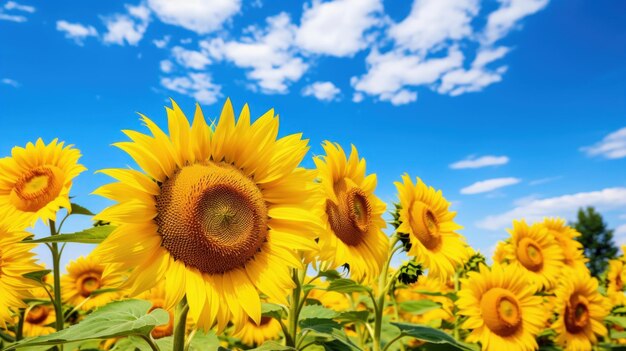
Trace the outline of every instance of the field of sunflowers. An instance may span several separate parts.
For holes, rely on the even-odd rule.
[[[365,160],[353,145],[349,151],[330,141],[323,144],[325,154],[314,157],[315,170],[300,167],[309,150],[308,142],[300,133],[278,138],[279,120],[273,110],[253,119],[246,104],[237,116],[229,100],[225,102],[219,120],[207,122],[198,106],[191,121],[174,102],[167,110],[168,124],[164,129],[142,114],[143,131],[123,130],[128,140],[114,144],[136,161],[136,167],[96,170],[114,179],[92,192],[116,203],[96,214],[72,201],[71,187],[85,169],[80,163],[80,151],[64,142],[39,140],[1,152],[9,156],[0,159],[0,335],[2,350],[149,350],[154,351],[247,350],[486,350],[493,351],[540,350],[618,350],[626,340],[626,298],[623,287],[626,272],[623,259],[613,260],[603,282],[589,275],[578,232],[557,217],[530,224],[522,218],[510,224],[508,240],[499,243],[492,260],[469,248],[442,192],[407,174],[397,176],[397,203],[387,205],[376,196],[377,175],[367,173]],[[60,260],[66,243],[98,243],[94,251],[60,268]],[[75,233],[64,232],[63,224],[69,216],[92,216],[94,226]],[[38,244],[50,248],[53,267],[44,267],[32,251]],[[51,235],[35,239],[31,229],[40,220],[48,226]],[[392,268],[392,258],[404,252],[410,260]]]

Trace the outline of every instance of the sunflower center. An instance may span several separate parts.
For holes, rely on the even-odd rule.
[[[504,336],[509,336],[515,333],[522,325],[521,310],[517,298],[508,290],[500,288],[492,288],[484,294],[480,302],[483,319],[488,328],[497,335]]]
[[[101,286],[101,273],[97,272],[87,272],[79,277],[77,280],[77,285],[80,295],[86,298],[90,296],[93,291],[98,290]]]
[[[589,306],[587,299],[583,296],[575,294],[570,297],[569,303],[566,306],[564,320],[567,331],[571,333],[578,333],[584,330],[590,321]]]
[[[518,245],[517,250],[517,257],[521,264],[527,269],[535,272],[540,271],[543,267],[543,256],[542,251],[539,245],[531,238],[526,237],[521,239]]]
[[[360,188],[354,187],[350,187],[343,181],[335,185],[335,191],[337,195],[338,204],[328,199],[326,205],[326,210],[331,228],[335,234],[341,241],[350,246],[356,246],[362,242],[367,234],[371,223],[371,206],[366,194]]]
[[[29,310],[29,311],[26,317],[26,321],[31,324],[41,324],[46,320],[49,315],[49,308],[45,306],[38,305],[33,307]]]
[[[153,338],[157,339],[173,335],[174,320],[174,316],[172,311],[167,311],[169,315],[169,319],[168,323],[161,325],[157,326],[152,330],[151,334]],[[154,310],[159,308],[163,309],[165,304],[162,299],[152,299],[153,306],[149,309],[148,314]]]
[[[55,166],[47,165],[35,168],[30,170],[25,173],[18,179],[10,193],[10,200],[15,207],[20,210],[26,212],[35,212],[46,206],[50,202],[56,198],[62,190],[65,178],[62,170]]]
[[[185,166],[162,184],[161,192],[156,198],[157,215],[155,219],[158,226],[158,231],[162,237],[162,246],[167,249],[174,258],[189,266],[208,274],[216,274],[223,273],[242,266],[258,252],[267,236],[267,207],[260,190],[254,182],[237,169],[229,165],[211,162]]]
[[[411,227],[415,235],[418,239],[427,249],[432,250],[437,249],[441,244],[441,237],[438,219],[435,215],[424,203],[416,202],[411,209]]]

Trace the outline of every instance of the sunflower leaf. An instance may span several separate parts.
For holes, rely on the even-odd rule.
[[[165,310],[156,309],[148,313],[153,303],[143,300],[132,299],[113,302],[98,309],[86,317],[83,321],[68,328],[48,335],[25,339],[11,345],[4,351],[33,346],[61,344],[85,340],[104,339],[134,335],[148,336],[154,327],[168,323],[169,315]]]
[[[115,227],[110,225],[103,226],[99,226],[86,229],[80,232],[71,233],[67,234],[61,234],[28,241],[28,243],[40,243],[63,242],[83,243],[87,243],[96,244],[101,242],[107,238],[109,234],[113,231]]]
[[[364,286],[360,285],[354,281],[349,279],[342,278],[333,281],[328,285],[327,291],[334,291],[343,293],[362,292],[367,292],[369,289]]]
[[[75,214],[92,216],[95,214],[91,212],[91,211],[84,207],[75,203],[71,203],[71,214]]]
[[[299,320],[314,319],[332,319],[337,316],[337,312],[319,305],[305,305],[302,309],[299,315]]]
[[[369,316],[369,312],[367,311],[344,311],[346,312],[342,312],[335,318],[338,320],[344,322],[367,322]]]
[[[284,311],[284,307],[280,305],[272,303],[262,303],[261,310],[262,316],[266,317],[270,317],[278,320],[282,319],[283,311]]]
[[[333,332],[333,330],[339,330],[342,328],[340,324],[332,319],[320,318],[307,318],[309,319],[300,320],[299,324],[303,331],[307,330],[315,331],[321,333],[326,333],[328,334]]]
[[[622,328],[626,328],[626,317],[611,316],[607,316],[604,320],[606,322],[608,322],[612,324],[617,325]]]
[[[23,275],[23,277],[33,280],[39,283],[43,283],[43,280],[45,276],[51,272],[51,270],[47,269],[46,270],[42,270],[30,272]]]
[[[438,303],[431,300],[424,299],[420,300],[404,301],[399,303],[399,309],[406,312],[416,315],[424,314],[424,313],[441,308],[441,304]]]
[[[391,324],[399,328],[402,334],[403,335],[419,339],[430,343],[441,344],[447,344],[461,350],[467,350],[472,351],[473,349],[468,346],[461,343],[456,340],[450,335],[440,330],[423,325],[405,323],[391,322]]]
[[[281,344],[274,341],[269,341],[264,343],[260,346],[249,351],[294,351],[297,349],[287,346],[285,346]]]

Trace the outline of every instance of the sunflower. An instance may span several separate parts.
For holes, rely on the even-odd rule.
[[[538,346],[535,337],[544,326],[545,316],[541,296],[534,296],[535,290],[528,282],[526,276],[518,266],[495,264],[490,270],[482,264],[478,272],[469,272],[467,278],[461,279],[461,286],[456,303],[459,309],[459,314],[469,318],[462,324],[462,328],[472,330],[467,338],[467,342],[480,342],[483,350],[504,350],[515,351],[536,350]]]
[[[614,305],[626,305],[626,296],[624,293],[624,283],[626,280],[626,268],[622,259],[609,260],[609,266],[607,274],[607,288],[606,292],[608,297]]]
[[[37,302],[26,309],[25,313],[23,329],[23,335],[27,337],[41,336],[50,334],[56,331],[54,324],[56,320],[56,316],[54,308],[50,299],[43,287],[33,289],[33,295],[37,300]]]
[[[268,340],[278,339],[280,337],[281,327],[280,323],[275,319],[268,317],[261,317],[260,323],[257,323],[250,319],[245,324],[240,330],[232,335],[232,336],[241,340],[241,342],[249,346],[261,345]]]
[[[557,333],[556,341],[567,351],[582,350],[590,350],[597,341],[596,335],[607,336],[607,330],[603,323],[604,317],[608,314],[610,307],[609,301],[598,292],[598,281],[590,276],[589,271],[577,272],[570,271],[566,273],[560,284],[555,291],[556,299],[556,311],[559,315],[552,327]]]
[[[315,284],[316,288],[311,289],[307,297],[310,299],[318,300],[324,307],[329,308],[335,311],[339,312],[343,312],[352,308],[348,295],[347,294],[334,291],[329,291],[325,290],[329,284],[327,281],[317,281]]]
[[[498,241],[495,248],[493,256],[493,262],[496,263],[504,263],[506,254],[505,248],[507,244],[507,242],[503,241]]]
[[[216,322],[221,331],[231,319],[237,328],[242,326],[250,319],[261,323],[260,291],[276,302],[287,304],[286,295],[295,286],[291,278],[291,268],[303,268],[300,252],[316,250],[315,238],[321,227],[320,219],[308,210],[314,205],[314,173],[298,167],[308,150],[307,141],[296,134],[277,139],[279,122],[271,109],[252,124],[247,104],[236,122],[231,102],[227,99],[217,126],[209,128],[198,106],[192,125],[174,102],[172,109],[167,108],[169,136],[147,117],[141,116],[152,135],[131,131],[124,132],[132,141],[114,144],[130,155],[146,173],[130,169],[111,169],[100,171],[120,181],[100,187],[95,193],[118,202],[95,217],[118,225],[108,238],[96,248],[95,255],[104,262],[112,264],[110,270],[133,270],[127,281],[131,297],[150,288],[165,277],[165,308],[170,309],[186,295],[190,315],[200,328],[209,329]]]
[[[36,245],[22,242],[24,238],[31,236],[32,234],[22,231],[20,226],[15,227],[15,223],[5,218],[0,218],[0,326],[6,328],[6,322],[12,321],[13,314],[19,308],[26,308],[27,306],[22,300],[27,298],[31,298],[32,294],[30,290],[39,286],[35,281],[24,277],[24,274],[41,270],[44,268],[36,263],[35,255],[32,251]]]
[[[6,213],[15,221],[33,225],[38,219],[42,219],[45,223],[55,219],[57,211],[62,207],[70,211],[71,207],[69,196],[73,178],[87,169],[77,163],[81,155],[79,151],[71,146],[64,146],[64,142],[59,142],[55,138],[50,144],[45,145],[42,139],[38,139],[35,144],[28,142],[25,148],[15,146],[12,150],[12,156],[0,159],[0,213]]]
[[[143,293],[138,296],[139,298],[147,300],[151,302],[152,306],[149,311],[150,312],[155,309],[159,308],[164,309],[165,307],[165,298],[166,294],[165,289],[165,281],[161,280],[156,286],[149,290]],[[169,323],[155,327],[152,331],[151,334],[153,338],[157,339],[173,335],[174,321],[174,312],[171,308],[166,310],[169,315]]]
[[[440,294],[445,294],[450,291],[447,285],[438,279],[426,276],[420,277],[417,282],[405,288],[395,290],[396,300],[399,304],[399,312],[401,319],[412,323],[423,324],[427,324],[437,328],[441,326],[441,321],[453,321],[454,317],[453,311],[454,305],[452,300],[446,296],[431,295],[427,293]],[[418,301],[420,300],[429,300],[438,303],[440,307],[422,313],[416,314],[403,310],[402,303],[408,301]]]
[[[62,301],[76,307],[80,306],[80,309],[86,311],[99,307],[122,297],[122,292],[115,288],[122,282],[122,278],[120,274],[113,273],[103,276],[105,265],[100,262],[94,257],[90,255],[85,257],[80,257],[74,261],[70,262],[66,268],[67,274],[61,277],[62,293]]]
[[[524,220],[520,221],[513,221],[513,230],[507,229],[511,236],[510,242],[503,248],[505,252],[504,257],[509,263],[521,267],[529,276],[530,283],[537,286],[537,288],[551,289],[558,280],[563,268],[563,253],[560,246],[551,233],[542,225],[538,223],[528,226]]]
[[[581,234],[574,229],[566,224],[564,219],[558,218],[545,218],[541,224],[547,229],[549,233],[553,235],[563,252],[565,266],[573,269],[577,271],[583,271],[588,269],[585,264],[588,260],[584,255],[582,244],[575,239],[581,235]]]
[[[348,265],[352,278],[358,281],[374,279],[379,275],[388,252],[389,244],[389,239],[382,230],[387,226],[382,216],[387,206],[373,193],[376,187],[377,179],[375,174],[366,175],[366,163],[363,158],[359,158],[358,151],[352,146],[351,154],[347,158],[343,149],[337,144],[326,141],[322,145],[326,155],[316,157],[314,161],[318,170],[319,184],[323,197],[325,210],[322,215],[323,220],[326,224],[326,229],[319,237],[320,253],[320,259],[334,268],[344,264]]]
[[[399,219],[401,223],[397,229],[398,233],[405,233],[409,234],[411,245],[407,255],[413,256],[429,270],[429,275],[445,281],[470,257],[464,238],[455,232],[463,227],[454,222],[455,212],[449,211],[450,203],[443,197],[441,192],[429,187],[418,178],[415,185],[406,173],[402,177],[403,183],[395,182],[400,202]]]

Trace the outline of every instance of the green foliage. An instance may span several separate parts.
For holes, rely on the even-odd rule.
[[[11,345],[5,350],[9,350],[26,347],[46,345],[52,345],[96,339],[104,339],[134,335],[147,337],[155,326],[168,323],[169,314],[161,309],[156,309],[148,313],[152,305],[149,301],[130,299],[132,300],[116,301],[102,307],[87,316],[83,321],[68,328],[51,334],[22,340]]]
[[[585,209],[579,209],[576,222],[571,225],[582,235],[576,239],[584,246],[584,254],[590,260],[586,263],[593,277],[599,277],[601,273],[605,271],[608,265],[608,261],[616,256],[618,249],[613,242],[613,230],[608,229],[606,224],[603,220],[602,216],[592,207],[588,207]]]
[[[44,282],[43,280],[46,275],[47,275],[52,271],[48,269],[44,269],[46,270],[42,270],[30,272],[23,275],[23,277],[33,280],[41,284],[45,283]]]
[[[423,314],[427,312],[441,308],[441,304],[438,303],[431,300],[423,299],[424,300],[419,300],[403,301],[398,304],[399,309],[405,312],[417,315]]]
[[[417,282],[419,277],[423,274],[422,267],[420,264],[413,261],[408,261],[410,262],[406,262],[399,268],[398,281],[406,285],[412,284]]]
[[[96,215],[86,208],[80,205],[73,203],[71,203],[71,213],[72,215],[76,214],[83,215],[91,216]]]
[[[467,345],[456,340],[451,336],[443,331],[423,325],[404,323],[400,323],[392,322],[391,324],[400,329],[401,335],[416,338],[430,343],[439,344],[447,344],[449,350],[466,350],[473,351],[473,349]]]
[[[105,225],[101,226],[96,226],[84,230],[80,232],[65,234],[61,234],[28,241],[30,243],[43,243],[66,242],[96,244],[101,242],[107,238],[114,229],[116,227],[109,225]]]
[[[342,293],[364,292],[368,292],[368,288],[355,282],[355,281],[348,279],[343,278],[337,279],[332,281],[328,286],[327,291],[334,291]]]

